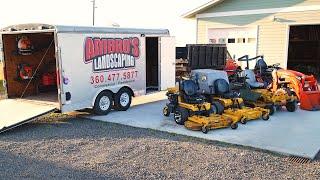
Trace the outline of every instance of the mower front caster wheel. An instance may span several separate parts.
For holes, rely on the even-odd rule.
[[[262,119],[266,121],[269,120],[270,117],[269,114],[266,113],[262,115]]]
[[[240,121],[241,124],[246,124],[247,122],[247,120],[244,116]]]
[[[202,126],[201,131],[205,134],[207,134],[209,130],[210,129],[206,126]]]
[[[237,129],[238,128],[238,124],[236,123],[232,123],[231,125],[231,129]]]
[[[170,116],[170,113],[168,105],[167,107],[166,105],[163,109],[163,115],[167,117]]]

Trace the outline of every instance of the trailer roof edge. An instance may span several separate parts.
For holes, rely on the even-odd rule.
[[[70,26],[56,25],[55,28],[58,33],[61,32],[69,32],[88,33],[112,33],[127,34],[125,33],[133,34],[131,33],[140,34],[162,34],[169,35],[169,30],[167,29],[148,29],[128,28],[124,28],[104,27],[96,27],[76,26]]]
[[[0,29],[0,33],[2,34],[11,33],[23,33],[42,32],[55,31],[58,33],[64,33],[62,32],[69,33],[102,33],[110,33],[127,34],[125,33],[131,34],[162,35],[169,35],[169,30],[167,29],[148,29],[128,28],[106,27],[100,27],[78,26],[60,25],[38,24],[34,23],[32,24],[21,24],[8,26],[4,28]]]

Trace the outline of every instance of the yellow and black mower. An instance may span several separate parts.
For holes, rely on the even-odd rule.
[[[212,110],[217,114],[221,114],[222,116],[231,118],[235,122],[240,122],[244,124],[248,121],[262,118],[264,120],[268,120],[270,111],[266,109],[258,107],[254,108],[245,107],[243,99],[238,96],[240,95],[230,90],[230,87],[227,74],[225,71],[214,70],[208,69],[200,69],[198,70],[193,70],[191,74],[191,78],[197,83],[199,87],[198,91],[206,97],[206,101],[212,105]]]
[[[187,128],[193,130],[200,130],[204,133],[206,133],[210,130],[215,129],[231,127],[232,129],[236,129],[238,127],[237,122],[233,122],[230,118],[213,113],[211,104],[205,101],[205,97],[197,93],[198,88],[196,83],[191,80],[184,80],[180,83],[179,88],[169,88],[167,94],[169,101],[163,109],[163,114],[168,117],[172,112],[174,115],[174,119],[177,124],[183,125]]]

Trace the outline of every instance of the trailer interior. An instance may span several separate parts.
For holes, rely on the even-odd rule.
[[[157,37],[146,37],[146,82],[147,92],[160,90],[159,89],[159,38]]]
[[[58,104],[58,94],[56,69],[57,65],[55,55],[55,45],[53,32],[44,32],[42,33],[8,34],[2,34],[2,36],[5,68],[3,73],[6,81],[6,91],[9,99],[23,99],[41,101],[54,103]]]
[[[307,74],[311,74],[316,75],[319,79],[320,69],[320,25],[302,25],[300,26],[290,26],[289,44],[288,59],[288,63],[287,65],[288,69],[298,70],[299,71]]]

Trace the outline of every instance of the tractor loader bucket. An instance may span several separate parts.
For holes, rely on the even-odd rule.
[[[313,111],[320,110],[320,91],[304,91],[300,93],[300,108],[304,110]]]

